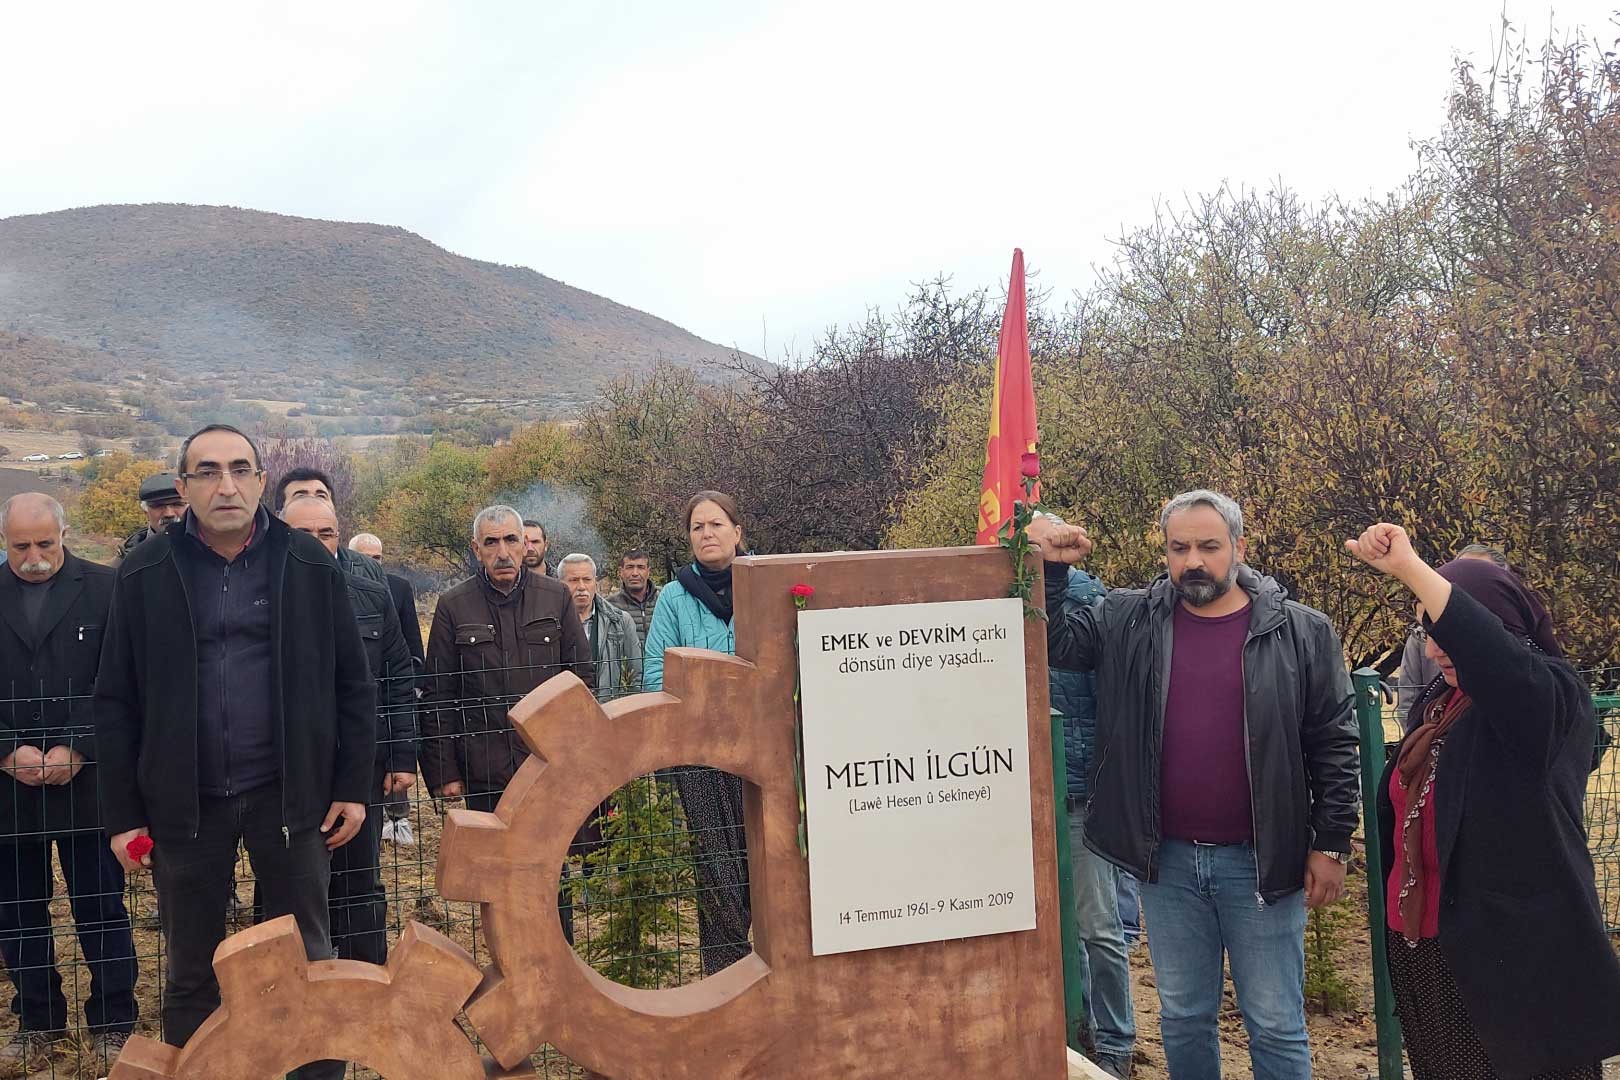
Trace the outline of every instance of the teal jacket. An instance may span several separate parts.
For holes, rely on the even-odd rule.
[[[733,623],[722,622],[676,580],[672,580],[660,590],[644,644],[643,690],[658,691],[663,689],[664,664],[663,653],[668,647],[686,647],[707,649],[732,654],[736,651]]]

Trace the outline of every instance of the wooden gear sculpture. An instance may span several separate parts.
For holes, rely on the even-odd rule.
[[[285,916],[235,934],[221,945],[214,959],[222,1004],[181,1049],[139,1035],[130,1038],[108,1080],[217,1080],[279,1076],[311,1061],[329,1058],[361,1062],[391,1080],[486,1080],[492,1077],[532,1077],[534,1072],[499,1072],[488,1066],[456,1023],[456,1017],[481,976],[467,953],[440,933],[416,923],[407,924],[385,967],[348,960],[309,961],[292,916]]]
[[[437,870],[439,892],[446,899],[479,902],[492,963],[481,975],[463,950],[436,932],[410,923],[385,968],[349,961],[308,962],[290,917],[245,931],[224,942],[215,957],[223,1004],[182,1050],[132,1038],[109,1080],[251,1080],[327,1057],[363,1062],[390,1080],[473,1080],[534,1075],[527,1057],[548,1042],[588,1069],[621,1080],[753,1080],[759,1078],[899,1080],[922,1075],[1010,1075],[1042,1080],[1065,1076],[1052,787],[1033,784],[1037,930],[818,957],[811,953],[808,870],[798,844],[799,803],[795,785],[795,615],[788,590],[801,581],[814,586],[818,606],[843,607],[1004,597],[1011,577],[1005,555],[996,547],[945,550],[742,558],[734,565],[737,657],[687,648],[666,650],[664,690],[600,704],[572,673],[554,676],[513,707],[510,718],[531,752],[491,814],[458,809],[448,813]],[[743,776],[755,952],[714,976],[672,989],[638,990],[609,981],[580,960],[563,935],[555,900],[568,847],[577,828],[606,797],[635,777],[678,765],[713,766]],[[1044,635],[1028,633],[1025,654],[1032,777],[1051,774]],[[462,1008],[496,1061],[482,1061],[455,1022]]]
[[[771,970],[756,952],[710,978],[673,989],[639,990],[609,981],[580,960],[564,937],[555,904],[561,868],[577,824],[623,783],[664,766],[693,763],[718,767],[760,785],[763,774],[750,730],[758,713],[754,666],[727,655],[675,648],[664,653],[666,692],[636,695],[601,706],[581,680],[566,672],[549,680],[515,705],[510,718],[533,754],[515,775],[493,813],[451,810],[440,852],[437,885],[448,899],[480,901],[492,965],[466,1012],[497,1061],[514,1066],[547,1041],[581,1064],[615,1077],[699,1075],[709,1077],[734,1073],[766,1032],[744,1035],[763,1015],[729,1017]]]

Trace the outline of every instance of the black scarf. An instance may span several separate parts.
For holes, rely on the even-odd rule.
[[[732,570],[729,564],[723,570],[711,570],[695,562],[678,570],[676,577],[683,587],[721,621],[729,624],[733,619],[732,580]]]

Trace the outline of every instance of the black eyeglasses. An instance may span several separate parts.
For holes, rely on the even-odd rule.
[[[179,478],[188,482],[210,485],[220,483],[227,471],[234,482],[240,484],[262,474],[262,469],[244,465],[238,465],[225,470],[215,468],[203,468],[193,472],[184,472],[179,474]]]

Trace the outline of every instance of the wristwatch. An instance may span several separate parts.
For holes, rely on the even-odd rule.
[[[1317,849],[1319,853],[1327,856],[1344,865],[1349,863],[1351,856],[1350,852],[1345,852]]]

